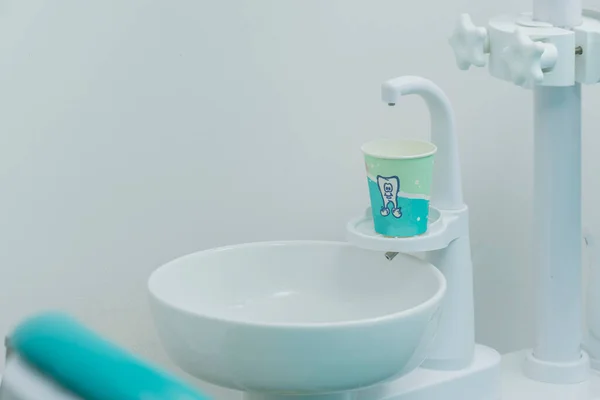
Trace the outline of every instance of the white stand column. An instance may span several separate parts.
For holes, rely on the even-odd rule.
[[[541,87],[535,88],[535,168],[534,221],[535,231],[536,310],[536,343],[533,356],[543,361],[554,362],[573,362],[581,358],[580,346],[582,338],[581,326],[582,320],[581,193],[581,88],[578,84],[567,88]]]
[[[582,338],[582,315],[581,196],[581,87],[578,83],[570,87],[551,87],[537,86],[534,90],[535,115],[534,228],[534,265],[536,293],[536,343],[525,364],[525,372],[530,378],[551,383],[570,383],[581,382],[587,379],[589,361],[585,358],[580,349]],[[571,28],[581,23],[581,0],[534,0],[534,19],[551,23],[556,26]]]
[[[472,362],[475,348],[474,325],[473,284],[472,280],[473,270],[470,254],[470,243],[467,226],[467,235],[459,238],[453,242],[445,249],[427,252],[425,257],[427,261],[438,267],[447,280],[448,289],[443,304],[443,311],[440,320],[437,334],[429,352],[427,360],[423,362],[422,367],[441,370],[454,370],[466,367]]]
[[[382,100],[386,103],[392,105],[397,103],[401,96],[416,94],[424,99],[430,111],[431,117],[431,139],[438,148],[434,170],[434,181],[431,205],[438,210],[450,213],[456,213],[456,218],[460,220],[460,235],[445,248],[427,249],[426,260],[437,267],[444,275],[447,281],[448,289],[443,301],[442,312],[436,337],[429,352],[427,360],[421,365],[427,368],[442,370],[453,370],[465,368],[472,363],[474,354],[474,322],[472,268],[468,222],[468,211],[463,202],[457,139],[454,129],[454,117],[450,102],[441,89],[430,81],[419,77],[405,76],[386,81],[382,87]]]
[[[572,28],[578,26],[582,23],[582,4],[581,0],[534,0],[533,7],[533,16],[535,20],[552,23],[554,26],[564,28]]]
[[[597,26],[600,14],[583,17],[581,0],[533,0],[533,15],[501,16],[494,18],[484,27],[474,25],[468,14],[461,15],[450,41],[454,51],[458,67],[465,70],[472,66],[485,66],[487,53],[491,76],[528,88],[533,86],[535,110],[534,234],[532,240],[534,253],[536,338],[534,348],[526,352],[524,365],[519,365],[517,375],[526,375],[523,381],[534,382],[536,388],[589,381],[589,356],[581,351],[582,333],[581,176],[581,82],[597,84],[600,67],[595,62],[596,44],[600,35]],[[505,378],[507,385],[512,387],[513,378]],[[506,368],[514,370],[514,364],[510,363]],[[530,396],[530,392],[524,391],[524,396]]]

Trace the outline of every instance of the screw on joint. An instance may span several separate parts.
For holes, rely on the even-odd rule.
[[[578,55],[582,55],[583,53],[583,48],[581,46],[577,46],[575,49],[575,54]]]

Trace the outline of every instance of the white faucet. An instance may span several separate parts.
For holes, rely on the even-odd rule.
[[[444,275],[447,281],[447,290],[443,305],[439,326],[435,341],[423,366],[439,370],[451,370],[464,368],[472,362],[475,350],[474,333],[473,281],[468,222],[468,210],[463,200],[457,140],[454,129],[454,116],[449,100],[440,88],[429,80],[414,76],[404,76],[387,81],[382,86],[382,100],[389,105],[396,105],[402,96],[417,94],[425,100],[431,115],[431,140],[438,148],[435,161],[432,188],[430,222],[428,231],[425,235],[406,238],[386,238],[376,234],[372,228],[372,221],[367,221],[368,217],[350,222],[348,226],[348,240],[356,246],[386,252],[386,257],[390,260],[399,252],[425,252],[426,260],[437,267]]]
[[[412,76],[404,76],[389,80],[382,85],[382,100],[390,105],[394,105],[399,101],[400,97],[412,94],[417,94],[425,100],[431,115],[431,140],[438,148],[435,163],[431,202],[433,207],[442,210],[459,210],[464,208],[458,151],[458,146],[454,129],[454,117],[450,101],[441,89],[431,81],[420,77]]]

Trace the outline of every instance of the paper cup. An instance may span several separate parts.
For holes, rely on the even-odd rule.
[[[364,154],[371,205],[375,230],[379,234],[390,237],[410,237],[425,233],[427,229],[430,193],[433,173],[434,156],[438,148],[433,144],[426,141],[400,140],[378,140],[367,143],[361,147]]]

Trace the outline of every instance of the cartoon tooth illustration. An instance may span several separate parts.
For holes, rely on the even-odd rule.
[[[393,207],[391,211],[392,215],[396,218],[400,218],[402,215],[401,209],[398,206],[398,202],[397,198],[400,187],[399,179],[397,176],[387,177],[377,176],[377,182],[383,201],[383,206],[380,212],[383,217],[388,216],[390,213],[389,204],[391,203]]]

